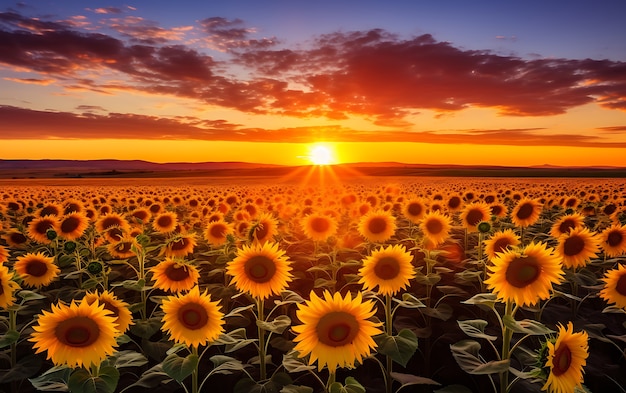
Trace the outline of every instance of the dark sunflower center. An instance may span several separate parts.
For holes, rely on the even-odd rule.
[[[456,196],[454,196],[449,199],[448,204],[449,207],[454,209],[455,208],[459,207],[461,203],[461,201],[460,197]]]
[[[123,232],[120,228],[113,228],[108,231],[108,233],[109,237],[115,241],[118,241],[122,239],[124,233]]]
[[[571,364],[572,359],[572,355],[570,350],[567,345],[561,345],[556,350],[554,354],[552,372],[555,376],[559,376],[565,373],[569,368]]]
[[[148,213],[145,211],[141,210],[133,213],[133,216],[138,219],[144,221],[146,221],[148,217]]]
[[[108,217],[103,220],[102,225],[103,229],[105,230],[109,228],[111,228],[115,226],[121,226],[122,224],[122,222],[116,217]]]
[[[132,243],[130,242],[122,242],[116,245],[116,250],[121,253],[127,253],[131,251]]]
[[[312,230],[319,233],[323,233],[329,230],[330,226],[330,223],[328,219],[324,217],[315,217],[310,221],[310,225]]]
[[[506,251],[508,247],[511,243],[509,239],[507,238],[500,238],[495,241],[493,249],[494,253],[502,252]]]
[[[11,241],[16,244],[22,244],[26,242],[28,240],[27,239],[22,233],[18,232],[12,232],[10,236]]]
[[[183,265],[172,264],[166,268],[165,273],[169,280],[174,281],[182,281],[186,279],[190,276],[189,274],[189,270],[187,266]]]
[[[75,347],[86,347],[96,342],[100,334],[100,329],[97,323],[90,318],[82,316],[77,316],[62,321],[55,327],[55,336],[60,342],[68,346]]]
[[[178,240],[171,243],[170,244],[170,249],[173,250],[184,250],[189,246],[190,242],[188,238],[182,238]]]
[[[421,213],[423,209],[422,210],[422,205],[418,203],[412,203],[408,205],[407,209],[408,213],[412,216],[419,216]]]
[[[625,296],[626,296],[626,274],[622,274],[618,280],[616,284],[615,289],[620,295]]]
[[[80,224],[80,220],[77,218],[72,216],[67,218],[62,222],[61,227],[61,232],[66,233],[70,233],[77,229],[78,228]]]
[[[466,220],[469,225],[475,226],[480,222],[484,220],[484,217],[483,212],[477,209],[473,209],[469,211],[467,215]]]
[[[443,229],[443,225],[441,221],[437,219],[432,219],[428,221],[427,221],[425,226],[428,232],[432,234],[439,234]]]
[[[521,219],[522,220],[530,218],[533,213],[534,209],[533,205],[529,203],[524,203],[526,204],[521,205],[517,212],[517,218]]]
[[[570,229],[575,228],[576,224],[575,224],[574,220],[570,219],[565,219],[559,226],[559,231],[564,234],[568,233]]]
[[[370,233],[376,234],[383,233],[387,228],[387,222],[384,218],[380,217],[374,217],[369,221],[368,225],[368,229]]]
[[[40,213],[40,216],[53,215],[58,215],[60,210],[53,206],[47,206],[42,209]]]
[[[53,228],[53,224],[49,221],[45,220],[37,223],[34,228],[37,233],[44,234],[48,231],[46,230]]]
[[[255,282],[260,283],[264,283],[270,281],[274,275],[276,271],[276,266],[274,261],[265,256],[261,255],[257,255],[252,257],[246,262],[244,267],[246,275],[249,279]]]
[[[172,222],[172,217],[166,215],[158,218],[157,222],[158,226],[162,228],[166,228],[172,225],[173,221]]]
[[[491,203],[495,202],[495,197],[493,195],[489,195],[485,197],[484,201],[487,203]]]
[[[506,271],[506,279],[509,284],[517,288],[523,288],[533,283],[539,276],[541,272],[540,262],[534,257],[528,256],[526,257],[515,257],[509,264]]]
[[[337,347],[346,345],[352,342],[359,332],[359,324],[355,317],[352,314],[338,311],[339,312],[331,312],[321,317],[316,327],[316,331],[320,342],[332,347]]]
[[[502,207],[499,205],[494,205],[490,207],[491,211],[491,214],[495,215],[499,215],[502,211]]]
[[[577,255],[582,252],[585,246],[585,241],[579,236],[572,236],[565,240],[564,245],[564,254],[568,256],[573,256]]]
[[[261,223],[256,227],[255,232],[256,238],[257,240],[261,240],[265,239],[268,235],[269,231],[269,225]]]
[[[186,328],[192,330],[196,330],[206,326],[209,319],[206,309],[199,304],[195,303],[187,303],[181,307],[178,311],[178,319],[181,324]]]
[[[81,206],[75,203],[69,203],[65,209],[64,213],[67,214],[71,213],[72,212],[80,212],[81,210]]]
[[[4,293],[4,288],[2,280],[0,278],[0,295],[1,297]]]
[[[622,243],[623,239],[623,236],[620,231],[614,231],[610,232],[607,239],[607,244],[608,242],[609,246],[614,247],[618,246]]]
[[[400,265],[397,259],[389,256],[387,256],[379,259],[376,263],[374,269],[375,274],[381,279],[386,280],[390,280],[396,278],[400,272]]]
[[[26,273],[30,275],[35,277],[39,277],[43,276],[48,272],[48,268],[47,264],[43,261],[37,260],[30,260],[26,267]]]
[[[104,304],[104,309],[105,309],[111,312],[110,315],[116,317],[118,317],[119,313],[119,308],[109,302],[100,300],[100,302]]]
[[[216,224],[211,227],[210,232],[211,236],[215,238],[221,238],[223,237],[225,232],[226,232],[226,228],[224,225],[220,224]]]

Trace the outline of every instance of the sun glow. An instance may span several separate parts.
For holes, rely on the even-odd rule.
[[[311,146],[309,152],[308,158],[312,164],[317,165],[330,165],[336,163],[336,159],[332,148],[325,144],[318,143]]]

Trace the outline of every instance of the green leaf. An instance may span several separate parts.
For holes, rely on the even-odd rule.
[[[382,354],[390,357],[397,363],[405,367],[417,349],[418,345],[418,341],[416,336],[410,329],[402,329],[397,336],[390,336],[384,333],[373,338],[378,345],[377,351]]]
[[[463,385],[453,384],[454,385],[449,385],[441,389],[434,391],[434,393],[473,393],[472,390]]]
[[[477,338],[481,338],[486,339],[491,341],[495,341],[498,337],[485,334],[485,329],[488,324],[488,322],[484,320],[480,319],[473,320],[457,321],[459,326],[464,333],[471,337]]]
[[[284,386],[280,391],[280,393],[313,393],[314,389],[310,387],[306,386],[296,385],[291,384]]]
[[[140,337],[145,338],[149,338],[161,329],[162,323],[158,317],[154,317],[146,320],[139,319],[135,321],[135,324],[130,326],[130,332]]]
[[[338,382],[334,382],[329,388],[329,393],[365,393],[366,391],[364,387],[355,379],[352,377],[347,377],[345,380],[345,386]]]
[[[322,278],[316,278],[314,282],[314,288],[325,288],[332,289],[336,286],[336,281]]]
[[[145,284],[145,279],[141,278],[143,279],[135,280],[125,280],[120,283],[115,283],[111,285],[113,286],[122,286],[123,288],[137,291],[141,291],[146,289]]]
[[[258,326],[267,331],[274,332],[272,333],[282,334],[291,324],[291,319],[285,315],[281,315],[270,322],[256,320],[257,326]]]
[[[254,304],[250,304],[246,306],[238,307],[229,312],[224,318],[237,317],[246,317],[241,312],[246,311],[251,309],[255,306]]]
[[[421,308],[426,307],[426,305],[413,295],[409,293],[406,292],[402,294],[402,300],[397,299],[393,297],[393,301],[397,303],[401,307],[412,309],[417,308]]]
[[[23,380],[27,378],[32,377],[38,372],[41,366],[42,362],[41,358],[33,354],[29,354],[19,359],[16,365],[9,369],[0,370],[0,384]]]
[[[281,294],[281,300],[275,300],[274,302],[276,306],[280,306],[288,304],[299,304],[304,302],[304,299],[297,293],[293,291],[289,290],[284,290]]]
[[[494,309],[497,299],[495,294],[491,293],[480,293],[475,295],[471,298],[460,303],[475,305],[488,307],[490,309]]]
[[[39,300],[47,298],[45,296],[35,292],[28,290],[21,290],[16,294],[24,300],[22,301]]]
[[[238,328],[220,336],[215,342],[216,345],[225,345],[224,352],[227,353],[233,352],[248,345],[257,341],[256,339],[248,339],[246,336],[246,328]]]
[[[237,359],[228,356],[220,355],[215,355],[210,358],[214,365],[213,371],[211,370],[210,374],[231,374],[235,371],[243,371],[244,367],[241,361]]]
[[[162,363],[163,370],[166,374],[180,383],[191,374],[197,367],[199,360],[198,355],[190,354],[184,358],[174,353],[167,356]]]
[[[141,387],[151,389],[156,387],[162,383],[167,383],[173,381],[163,370],[162,365],[160,363],[145,371],[136,382],[127,387]]]
[[[440,303],[437,307],[433,308],[427,307],[422,312],[427,315],[444,321],[448,320],[452,316],[453,310],[451,306],[445,303]]]
[[[463,340],[450,346],[453,356],[460,367],[465,371],[470,374],[478,375],[498,373],[508,370],[510,363],[508,359],[506,360],[485,362],[479,358],[480,343],[473,340]]]
[[[81,284],[81,289],[83,289],[87,290],[95,288],[99,283],[99,280],[95,278],[90,278],[90,279],[83,281],[82,286]]]
[[[415,281],[418,283],[422,285],[428,285],[432,286],[438,283],[441,279],[441,275],[440,275],[436,273],[429,273],[425,275],[422,273],[416,274]]]
[[[260,382],[258,383],[249,378],[240,379],[235,385],[233,393],[276,393],[281,391],[284,386],[292,385],[292,381],[288,374],[284,373],[278,372],[273,375],[271,379],[265,382]]]
[[[29,379],[29,381],[37,391],[68,391],[67,382],[70,376],[72,369],[64,365],[62,366],[55,366],[51,368],[38,377]]]
[[[74,263],[74,257],[71,255],[62,255],[57,258],[57,265],[61,268],[68,266]]]
[[[429,378],[422,377],[411,374],[407,374],[394,372],[391,372],[390,375],[393,379],[401,383],[402,386],[395,391],[397,391],[407,386],[414,385],[439,385],[441,384]]]
[[[83,368],[76,369],[71,375],[68,382],[69,390],[73,393],[114,393],[116,389],[120,374],[118,370],[114,367],[108,366],[100,367],[98,376],[93,376],[90,372]]]
[[[463,296],[468,295],[468,292],[456,286],[452,286],[442,285],[441,286],[437,286],[437,289],[443,293],[447,295],[456,295]]]
[[[313,370],[317,367],[313,365],[308,365],[304,362],[302,358],[297,357],[297,352],[291,351],[283,356],[282,364],[286,371],[290,373],[296,373],[311,370]]]
[[[535,320],[525,319],[520,321],[516,321],[513,317],[509,315],[505,315],[503,318],[504,325],[516,333],[521,333],[531,335],[545,335],[550,334],[555,332],[541,323]]]
[[[20,337],[20,333],[18,331],[14,330],[9,330],[4,334],[0,336],[0,348],[3,348],[8,346],[18,341]]]
[[[111,362],[113,366],[117,368],[134,367],[139,367],[144,365],[148,363],[148,359],[141,353],[129,350],[123,350],[116,353],[107,360]]]

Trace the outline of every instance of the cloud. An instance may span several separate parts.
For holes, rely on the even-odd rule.
[[[180,40],[190,26],[166,29],[137,17],[123,16],[105,19],[105,25],[116,30],[119,36],[83,30],[68,21],[51,21],[44,18],[30,18],[15,12],[0,13],[0,66],[29,71],[37,75],[21,82],[56,79],[59,86],[72,90],[88,90],[111,95],[121,90],[179,97],[248,113],[306,118],[317,117],[339,120],[360,116],[381,127],[409,130],[408,115],[427,109],[443,115],[471,108],[490,108],[505,116],[548,116],[562,114],[573,108],[591,103],[613,110],[626,110],[626,63],[612,60],[530,59],[501,55],[488,51],[465,50],[426,34],[405,39],[382,29],[347,32],[334,32],[316,37],[306,46],[282,47],[276,38],[258,38],[256,29],[247,26],[243,20],[217,17],[199,20],[204,46]],[[107,8],[105,15],[116,14],[116,10]]]
[[[622,126],[613,126],[601,127],[597,127],[596,129],[602,132],[611,133],[621,134],[622,133],[626,133],[626,125]]]
[[[6,80],[18,83],[29,84],[42,85],[44,86],[49,85],[55,82],[55,79],[50,79],[28,78],[15,78],[5,77],[4,80]]]
[[[414,132],[398,131],[358,131],[339,126],[297,127],[274,129],[252,128],[232,123],[222,119],[210,120],[187,116],[169,118],[134,114],[112,113],[100,114],[95,112],[105,112],[102,107],[82,105],[76,108],[85,112],[81,114],[66,112],[40,111],[8,106],[0,106],[0,122],[3,128],[2,139],[145,139],[148,134],[150,139],[167,140],[210,140],[261,142],[282,142],[307,143],[313,140],[322,140],[340,142],[381,142],[411,142],[445,144],[464,144],[530,146],[626,147],[626,143],[614,143],[597,136],[589,136],[577,134],[557,135],[546,135],[541,128],[514,129],[480,129]]]

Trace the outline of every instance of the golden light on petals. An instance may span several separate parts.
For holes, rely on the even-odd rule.
[[[575,391],[575,388],[581,388],[583,380],[583,368],[589,355],[588,350],[588,334],[584,331],[573,333],[573,326],[570,321],[566,327],[559,325],[557,337],[555,343],[548,341],[547,345],[548,352],[545,367],[550,368],[550,373],[546,382],[541,390],[547,390],[551,393],[570,393]]]
[[[29,340],[34,343],[35,354],[47,351],[47,357],[56,365],[66,365],[70,367],[90,367],[90,365],[98,365],[108,356],[113,354],[117,345],[116,338],[120,333],[116,328],[115,319],[105,307],[97,302],[90,304],[86,302],[77,303],[73,300],[69,306],[60,303],[53,306],[50,312],[44,310],[37,320],[37,324],[33,326],[34,332]]]
[[[626,265],[620,264],[617,267],[606,272],[603,279],[604,283],[603,289],[600,292],[600,297],[607,301],[608,304],[615,304],[615,306],[626,310]]]
[[[444,242],[445,242],[449,235],[451,228],[451,223],[450,218],[439,211],[431,211],[424,217],[420,224],[420,228],[426,239],[435,247]]]
[[[220,219],[213,221],[209,221],[204,232],[204,237],[210,245],[215,246],[220,246],[226,243],[228,236],[234,234],[234,227],[232,223],[227,223],[224,219]]]
[[[559,257],[552,248],[547,247],[544,243],[536,243],[532,242],[522,250],[515,249],[496,254],[492,261],[493,265],[487,267],[490,271],[488,277],[484,282],[491,291],[496,295],[498,299],[506,302],[512,301],[519,305],[534,305],[540,300],[549,298],[553,285],[561,282],[564,275]]]
[[[163,249],[163,253],[168,257],[185,257],[193,252],[194,248],[197,244],[196,236],[192,233],[186,233],[184,234],[179,234],[167,240],[165,247]]]
[[[302,221],[302,227],[305,234],[308,238],[314,241],[324,241],[330,237],[335,235],[337,231],[337,223],[334,218],[324,214],[314,213],[306,216]]]
[[[59,232],[59,236],[60,236],[67,240],[74,240],[80,238],[89,225],[89,219],[82,213],[72,212],[62,217],[61,218],[58,227]]]
[[[485,253],[491,261],[497,255],[495,254],[503,252],[512,247],[518,246],[520,243],[520,239],[518,235],[514,233],[511,229],[505,229],[505,230],[494,233],[491,238],[483,241],[485,249]]]
[[[601,245],[607,257],[616,257],[622,255],[626,253],[626,225],[614,224],[612,226],[607,228],[600,233],[601,241]]]
[[[574,213],[565,215],[555,221],[551,228],[550,233],[551,237],[557,238],[563,234],[567,234],[570,230],[579,228],[584,226],[584,216],[578,213]]]
[[[217,301],[213,302],[206,290],[201,294],[197,285],[187,293],[169,296],[163,301],[161,307],[164,312],[162,330],[168,333],[175,342],[196,347],[203,345],[216,340],[224,331],[224,316]]]
[[[596,234],[591,232],[586,228],[581,227],[571,230],[567,233],[559,236],[557,250],[561,256],[563,266],[567,268],[575,268],[584,266],[589,262],[591,258],[596,257],[600,250],[600,240]]]
[[[198,269],[194,266],[184,261],[180,261],[171,258],[167,258],[150,269],[154,283],[154,287],[169,292],[176,292],[190,290],[197,284],[199,277]]]
[[[415,272],[412,263],[413,257],[406,249],[404,245],[392,245],[374,251],[367,257],[363,261],[363,265],[359,271],[360,278],[359,283],[363,284],[364,288],[368,290],[373,290],[378,287],[377,293],[385,295],[394,295],[409,285],[409,281],[415,277]]]
[[[100,293],[92,292],[86,293],[82,300],[90,304],[97,302],[110,312],[115,319],[116,328],[120,333],[124,333],[134,322],[132,320],[132,314],[129,310],[129,304],[119,299],[114,293],[107,290]]]
[[[47,256],[40,252],[37,253],[28,253],[22,256],[18,256],[13,268],[27,286],[40,288],[48,285],[57,277],[60,272],[60,270],[54,262],[54,258]]]
[[[486,203],[480,202],[476,202],[465,205],[461,213],[460,217],[463,227],[470,231],[477,231],[477,227],[479,223],[485,221],[489,221],[491,212],[489,207]]]
[[[178,220],[177,215],[173,212],[166,211],[155,216],[152,222],[152,228],[157,232],[165,234],[173,232],[176,228],[178,224]]]
[[[47,236],[48,231],[51,230],[56,232],[59,224],[59,217],[52,215],[47,215],[47,216],[35,218],[28,223],[28,236],[32,239],[42,244],[48,244],[52,241]]]
[[[8,268],[0,263],[0,307],[5,309],[13,305],[15,301],[15,293],[20,287],[18,283],[13,280],[13,274],[9,272]]]
[[[527,198],[522,198],[513,209],[511,213],[511,219],[514,224],[519,227],[527,227],[534,224],[539,218],[541,210],[541,204],[537,201],[533,199]]]
[[[300,357],[309,356],[308,364],[314,364],[317,360],[318,372],[327,367],[330,373],[335,373],[338,367],[354,368],[357,362],[362,363],[363,359],[371,354],[376,345],[372,337],[383,332],[378,328],[383,324],[374,322],[369,320],[376,311],[372,300],[364,301],[360,292],[353,298],[349,292],[344,298],[338,293],[332,295],[326,290],[321,299],[312,291],[309,299],[303,304],[299,304],[296,314],[301,323],[292,327],[297,336],[293,340],[296,344],[295,349]]]
[[[227,264],[227,272],[232,278],[232,282],[240,291],[245,292],[256,298],[265,299],[272,295],[278,294],[287,288],[288,282],[292,281],[291,269],[292,269],[284,251],[278,248],[278,243],[273,243],[267,242],[262,245],[256,244],[249,246],[245,245],[241,248],[237,250],[237,257]]]
[[[380,210],[376,211],[371,211],[362,217],[361,218],[358,225],[358,231],[364,238],[371,242],[383,243],[390,239],[395,233],[397,227],[395,219],[390,212]]]

